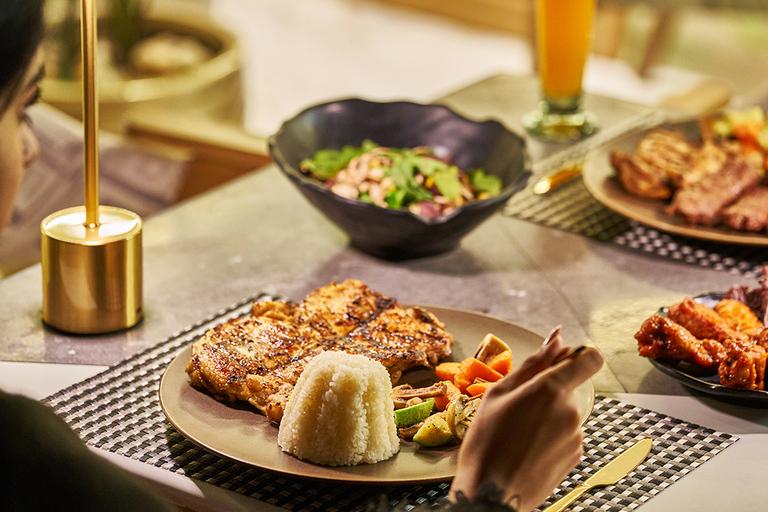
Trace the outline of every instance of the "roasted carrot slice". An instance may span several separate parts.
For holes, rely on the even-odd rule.
[[[496,371],[502,375],[507,375],[512,369],[512,357],[510,351],[504,351],[495,356],[493,360],[489,363],[490,368]]]
[[[471,396],[476,396],[482,394],[490,387],[496,383],[490,382],[475,382],[466,387],[466,392]]]
[[[456,387],[453,383],[446,381],[447,387],[446,394],[444,395],[434,397],[435,399],[435,408],[439,411],[444,411],[447,407],[450,402],[453,398],[461,393],[458,387]]]
[[[473,383],[473,379],[470,379],[466,373],[461,372],[456,375],[454,382],[455,386],[459,389],[461,393],[466,393],[467,387]]]
[[[460,363],[456,362],[444,362],[436,366],[435,371],[437,378],[443,381],[447,381],[453,383],[456,373],[458,373]]]
[[[459,372],[456,378],[457,378],[461,375],[465,375],[465,378],[471,383],[478,379],[485,381],[494,382],[500,380],[503,376],[503,375],[475,358],[468,358],[461,363]]]

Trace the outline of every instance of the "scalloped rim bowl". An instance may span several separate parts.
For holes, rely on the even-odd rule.
[[[269,138],[270,154],[281,170],[311,203],[349,236],[354,247],[379,258],[398,260],[435,255],[454,249],[462,238],[503,206],[512,195],[525,187],[531,174],[529,159],[523,138],[495,120],[476,121],[463,117],[444,105],[415,103],[407,101],[377,102],[356,98],[351,98],[311,106],[283,123],[279,130]],[[462,169],[479,168],[502,179],[503,187],[500,194],[485,200],[472,202],[447,215],[432,219],[416,215],[407,210],[389,209],[339,196],[299,170],[300,162],[320,149],[338,149],[345,145],[359,146],[365,138],[384,146],[405,148],[423,145],[432,147],[440,154],[449,154],[457,166]]]

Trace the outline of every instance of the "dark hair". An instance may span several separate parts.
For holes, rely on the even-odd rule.
[[[0,0],[0,96],[5,96],[0,104],[0,115],[5,111],[24,77],[25,72],[36,52],[42,38],[44,29],[43,12],[43,0]]]

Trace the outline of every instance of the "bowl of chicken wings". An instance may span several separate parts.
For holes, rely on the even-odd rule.
[[[734,286],[725,292],[704,294],[693,298],[687,297],[677,303],[663,308],[643,322],[636,334],[639,355],[649,358],[655,367],[689,387],[712,395],[748,402],[768,403],[765,375],[768,356],[768,266],[764,266],[758,287]]]
[[[456,248],[464,237],[502,207],[513,194],[524,188],[531,173],[525,140],[496,120],[471,120],[443,105],[414,103],[406,101],[380,102],[351,98],[311,106],[287,121],[269,139],[270,155],[283,172],[312,205],[347,234],[353,246],[369,254],[388,260],[400,260],[440,254]]]

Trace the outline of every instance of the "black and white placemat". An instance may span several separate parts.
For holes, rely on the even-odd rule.
[[[391,504],[433,502],[448,494],[449,482],[419,486],[393,486],[385,487],[328,483],[288,478],[224,459],[199,447],[179,434],[164,416],[158,398],[159,383],[166,367],[180,351],[213,326],[230,319],[248,314],[252,298],[219,312],[98,374],[46,398],[45,402],[71,426],[88,445],[141,461],[145,463],[231,490],[292,511],[358,511],[384,494]],[[592,491],[575,504],[573,510],[629,510],[643,503],[736,441],[736,437],[605,397],[597,397],[594,410],[585,427],[585,454],[583,460],[558,491],[554,499],[567,492],[599,467],[603,460],[642,437],[652,437],[654,448],[646,461],[628,478],[614,486]],[[269,299],[265,294],[256,300]]]
[[[666,119],[656,112],[633,117],[571,147],[535,164],[529,186],[512,197],[503,208],[503,215],[578,234],[600,241],[620,246],[628,250],[697,266],[736,273],[755,278],[760,276],[759,270],[761,266],[768,265],[768,249],[764,246],[750,246],[711,242],[667,233],[622,216],[599,203],[589,192],[581,179],[573,179],[545,195],[534,194],[531,187],[540,178],[583,161],[588,151],[632,130],[648,129],[661,123]]]

